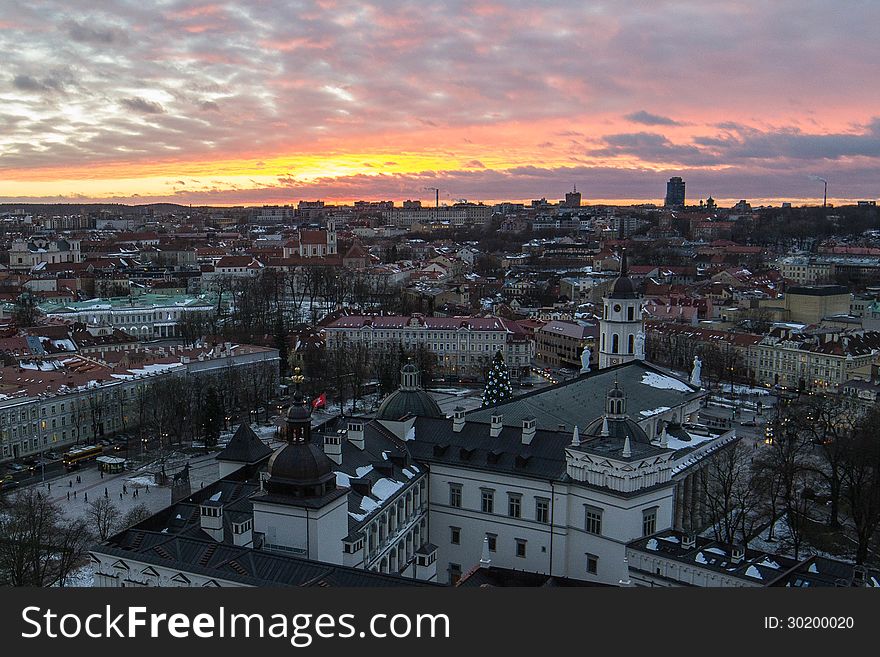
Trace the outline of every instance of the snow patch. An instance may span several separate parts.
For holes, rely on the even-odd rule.
[[[697,563],[704,564],[708,564],[708,560],[705,557],[702,552],[698,552],[695,556],[695,560]]]
[[[646,549],[654,551],[658,550],[659,545],[657,539],[653,538],[646,543]]]
[[[640,415],[644,417],[649,417],[671,410],[670,407],[662,406],[657,408],[648,410],[644,410],[640,411]]]
[[[763,577],[759,570],[753,565],[750,565],[748,569],[745,571],[745,575],[754,578],[759,579],[763,579]]]
[[[776,570],[780,569],[780,565],[776,562],[768,557],[765,557],[758,565]]]
[[[657,389],[665,389],[683,392],[693,392],[692,388],[681,381],[672,377],[652,372],[646,372],[642,378],[641,383]]]
[[[812,573],[817,574],[819,573],[818,569],[815,563],[813,563],[808,567],[808,572]]]
[[[404,441],[408,441],[415,440],[416,436],[416,430],[414,424],[408,431],[404,437]]]

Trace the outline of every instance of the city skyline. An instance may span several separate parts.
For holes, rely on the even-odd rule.
[[[200,205],[272,204],[319,197],[329,202],[417,198],[430,203],[439,187],[441,202],[559,199],[576,184],[586,203],[662,203],[666,180],[679,175],[687,181],[689,204],[713,196],[723,206],[744,197],[755,203],[822,204],[822,178],[829,180],[829,204],[875,198],[880,171],[880,90],[865,84],[878,64],[870,27],[880,16],[880,7],[867,2],[842,8],[826,3],[655,3],[622,8],[610,3],[446,3],[426,9],[393,2],[366,4],[324,1],[293,7],[280,3],[98,3],[85,7],[50,1],[37,5],[11,2],[0,21],[0,39],[7,63],[0,78],[0,202],[173,202]]]

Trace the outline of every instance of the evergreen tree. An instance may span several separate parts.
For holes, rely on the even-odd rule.
[[[494,357],[491,363],[487,377],[486,386],[482,398],[482,406],[485,407],[497,405],[511,398],[512,396],[512,388],[508,370],[502,352],[499,350]]]

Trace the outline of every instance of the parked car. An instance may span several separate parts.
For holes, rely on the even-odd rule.
[[[12,463],[7,466],[10,471],[15,472],[20,472],[25,470],[26,466],[19,463]]]

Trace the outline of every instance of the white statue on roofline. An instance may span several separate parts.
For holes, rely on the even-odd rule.
[[[580,373],[584,374],[590,372],[591,351],[589,347],[585,346],[581,354],[581,368]]]

